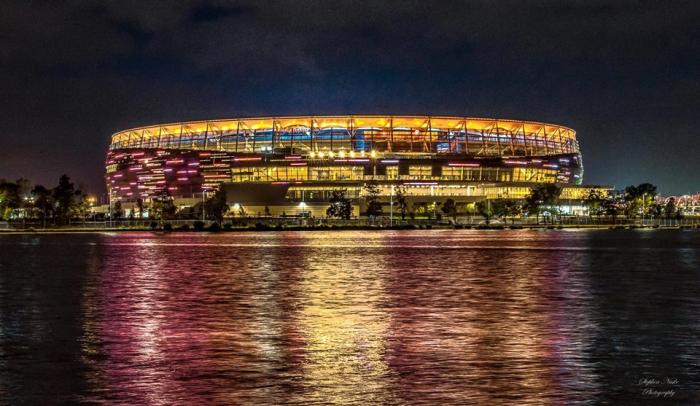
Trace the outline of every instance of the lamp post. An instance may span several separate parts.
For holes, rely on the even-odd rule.
[[[306,203],[303,201],[299,203],[300,214],[299,221],[300,225],[301,223],[306,221]]]
[[[394,226],[393,225],[393,199],[394,189],[394,185],[391,185],[390,188],[390,227]]]
[[[202,222],[205,222],[205,190],[206,189],[202,188]]]
[[[109,227],[112,228],[112,218],[113,214],[112,207],[112,198],[111,187],[108,191],[108,195],[109,211]]]

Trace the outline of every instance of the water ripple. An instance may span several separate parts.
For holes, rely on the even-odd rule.
[[[660,231],[655,234],[628,231],[615,232],[419,230],[371,232],[280,232],[159,235],[148,233],[23,236],[0,236],[0,403],[204,404],[570,404],[654,402],[639,379],[677,379],[679,383],[653,386],[658,389],[675,388],[674,401],[691,404],[700,401],[699,277],[700,234]]]

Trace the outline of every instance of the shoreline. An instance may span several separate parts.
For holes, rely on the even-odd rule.
[[[0,235],[26,235],[49,234],[79,234],[141,232],[150,232],[159,234],[178,233],[225,233],[248,232],[305,231],[389,231],[414,230],[474,230],[478,231],[489,230],[499,231],[514,230],[612,230],[700,230],[700,226],[681,225],[669,226],[615,225],[610,224],[592,225],[561,225],[542,224],[538,225],[444,225],[397,225],[393,226],[383,225],[334,225],[312,226],[265,226],[239,227],[197,230],[193,229],[182,229],[174,228],[166,231],[162,228],[136,227],[87,228],[81,227],[67,227],[32,229],[0,229]]]

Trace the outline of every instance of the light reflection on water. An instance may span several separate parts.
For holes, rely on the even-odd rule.
[[[699,401],[700,346],[698,257],[700,232],[608,232],[427,230],[392,232],[290,232],[156,235],[149,233],[79,235],[0,236],[0,294],[0,399],[13,403],[88,402],[138,404],[306,404],[310,403],[403,404],[469,403],[490,404],[564,404],[648,400],[637,383],[643,377],[674,377],[682,381],[674,400]]]

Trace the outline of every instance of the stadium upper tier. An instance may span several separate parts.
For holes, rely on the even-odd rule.
[[[284,151],[291,151],[302,154],[323,151],[374,151],[396,155],[423,154],[463,154],[477,156],[532,156],[580,153],[575,131],[567,127],[537,122],[486,118],[415,116],[297,116],[287,117],[249,118],[197,121],[141,127],[118,132],[113,135],[110,150],[155,148],[166,149],[223,151],[249,153]]]

